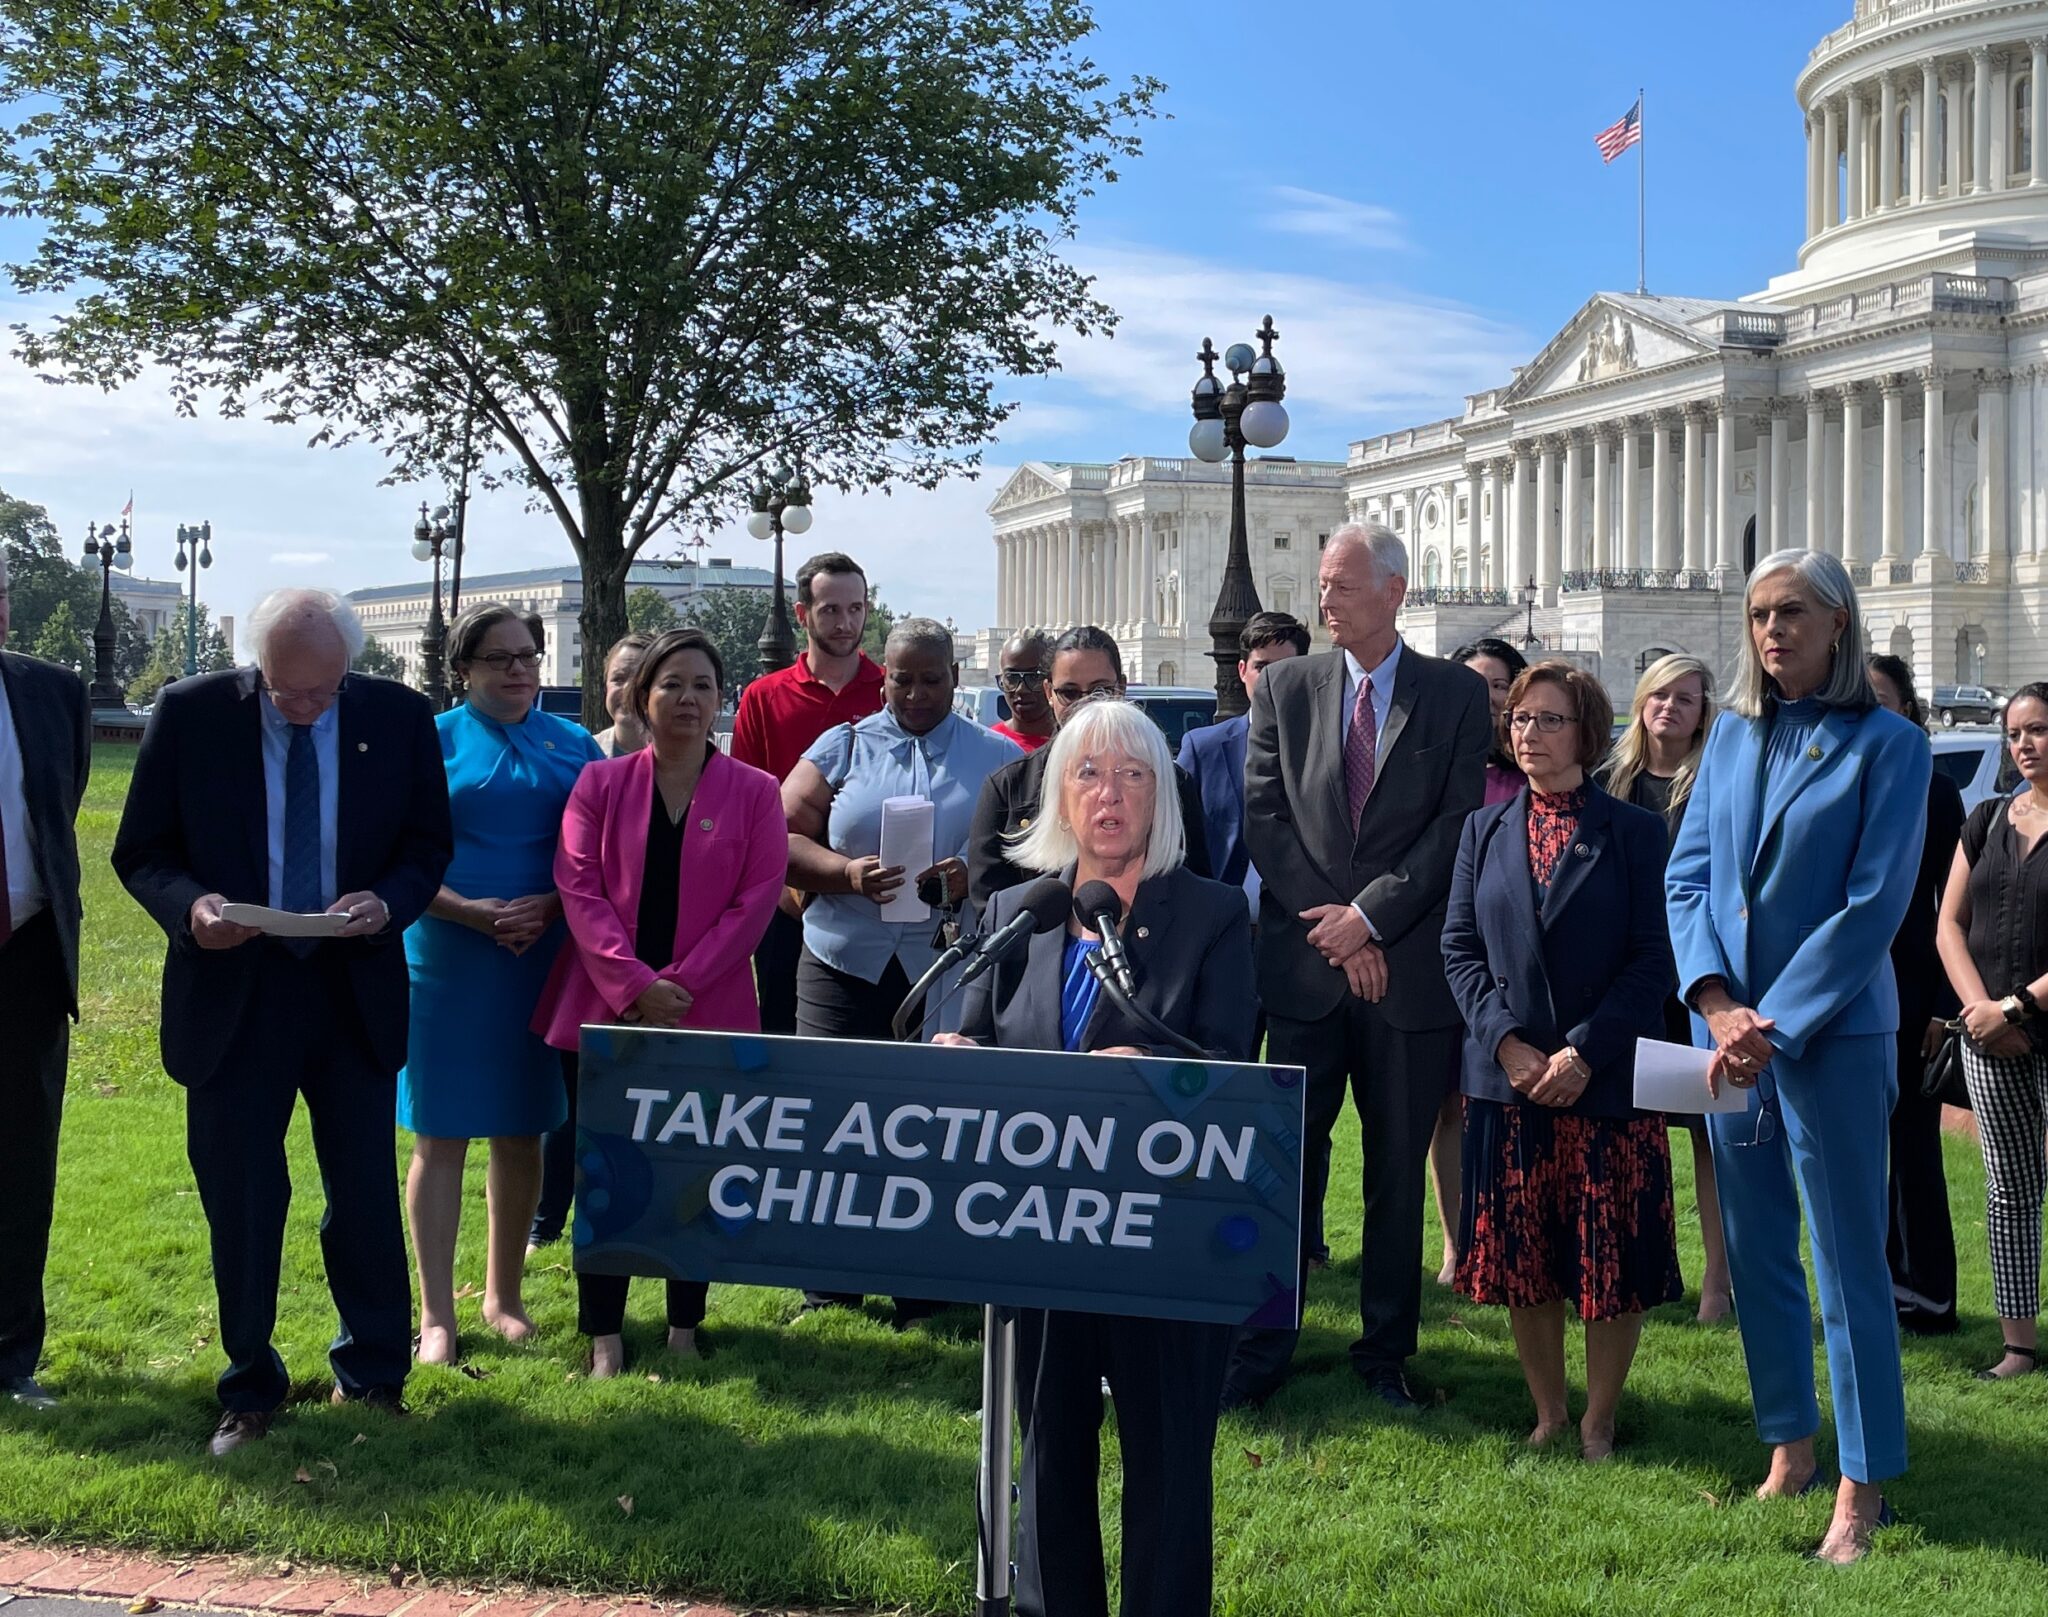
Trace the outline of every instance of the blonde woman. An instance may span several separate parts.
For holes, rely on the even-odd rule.
[[[1633,692],[1629,721],[1602,773],[1603,784],[1613,797],[1663,815],[1673,845],[1684,819],[1698,765],[1716,715],[1712,673],[1704,662],[1684,654],[1669,654],[1648,665]],[[1705,1262],[1697,1317],[1702,1323],[1720,1320],[1731,1312],[1731,1287],[1711,1150],[1703,1116],[1682,1118],[1690,1136]],[[1692,1044],[1690,1017],[1675,996],[1665,1006],[1665,1039],[1678,1044]]]

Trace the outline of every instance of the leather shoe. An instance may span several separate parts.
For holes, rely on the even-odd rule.
[[[221,1458],[249,1444],[268,1438],[275,1416],[275,1411],[251,1412],[226,1411],[222,1416],[207,1446],[211,1457]]]
[[[409,1412],[403,1402],[401,1388],[386,1386],[375,1386],[364,1389],[361,1393],[351,1396],[338,1383],[332,1390],[330,1401],[334,1405],[358,1404],[380,1411],[395,1418],[407,1416]]]
[[[31,1376],[0,1378],[0,1395],[24,1406],[41,1410],[55,1409],[59,1401],[48,1392]]]
[[[1406,1381],[1404,1373],[1398,1368],[1359,1369],[1357,1373],[1370,1392],[1391,1408],[1398,1410],[1412,1410],[1422,1407]]]

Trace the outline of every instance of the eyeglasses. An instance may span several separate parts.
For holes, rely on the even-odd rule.
[[[516,665],[527,670],[534,670],[538,668],[542,659],[542,652],[536,651],[516,652],[497,651],[483,654],[473,659],[500,674],[508,672]]]
[[[1533,727],[1543,734],[1556,734],[1569,726],[1579,722],[1577,715],[1564,715],[1551,712],[1517,711],[1508,716],[1507,723],[1510,729],[1523,730]]]
[[[259,673],[257,686],[275,702],[286,702],[298,705],[325,705],[337,699],[347,688],[349,680],[346,675],[332,688],[324,690],[299,690],[276,687]]]
[[[1101,682],[1083,688],[1071,685],[1055,687],[1051,694],[1063,704],[1071,706],[1087,699],[1108,696],[1113,697],[1119,693],[1119,687],[1115,683]]]
[[[1019,689],[1043,685],[1047,677],[1043,670],[1031,669],[1005,670],[1000,673],[999,683],[1006,688]]]

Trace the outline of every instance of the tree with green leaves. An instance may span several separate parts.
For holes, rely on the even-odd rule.
[[[633,590],[627,598],[626,611],[628,626],[634,632],[656,634],[675,627],[682,621],[675,608],[661,592],[650,586],[643,585]]]
[[[889,634],[898,615],[878,597],[872,594],[862,637],[862,650],[876,661],[880,661]],[[807,644],[807,638],[799,630],[799,638]]]
[[[149,662],[128,686],[129,701],[142,704],[151,701],[163,685],[184,676],[189,603],[181,602],[165,629],[152,641]],[[232,652],[220,630],[212,621],[208,607],[203,602],[198,606],[197,672],[226,671],[234,666]]]
[[[767,608],[767,591],[740,586],[724,586],[695,593],[686,601],[680,620],[683,625],[702,629],[718,648],[725,670],[725,700],[735,702],[741,690],[760,674],[758,643]]]
[[[87,639],[81,630],[71,602],[61,599],[38,628],[32,647],[32,655],[91,678],[91,662]]]
[[[700,534],[736,515],[758,464],[794,452],[814,486],[931,485],[978,462],[979,447],[1010,411],[997,379],[1053,370],[1059,336],[1105,331],[1115,316],[1061,252],[1085,199],[1131,157],[1160,86],[1148,77],[1117,83],[1084,53],[1094,19],[1071,0],[555,0],[535,5],[451,7],[434,0],[242,0],[234,6],[109,6],[102,0],[0,0],[0,207],[40,222],[35,249],[11,274],[24,295],[76,301],[49,321],[17,327],[19,354],[38,371],[110,387],[162,365],[180,405],[310,424],[314,443],[378,442],[398,479],[435,478],[473,462],[485,482],[510,477],[559,520],[582,564],[584,644],[609,645],[625,630],[628,565],[653,540]],[[586,665],[585,714],[598,720],[601,670]]]
[[[100,582],[95,574],[90,576],[67,556],[62,540],[43,507],[0,493],[0,544],[6,552],[10,599],[10,640],[17,648],[32,649],[61,605],[70,606],[73,625],[89,627],[97,621]]]
[[[351,665],[352,671],[399,680],[405,679],[405,665],[403,659],[383,645],[373,636],[366,636],[363,648]]]
[[[148,663],[153,651],[152,640],[119,597],[114,597],[110,604],[115,636],[113,672],[116,680],[126,686],[139,676]],[[94,624],[96,629],[98,615],[95,611]]]

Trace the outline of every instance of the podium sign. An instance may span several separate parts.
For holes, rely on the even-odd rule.
[[[1296,1325],[1304,1092],[1301,1068],[595,1026],[582,1030],[574,1258],[578,1270],[1268,1326]]]

